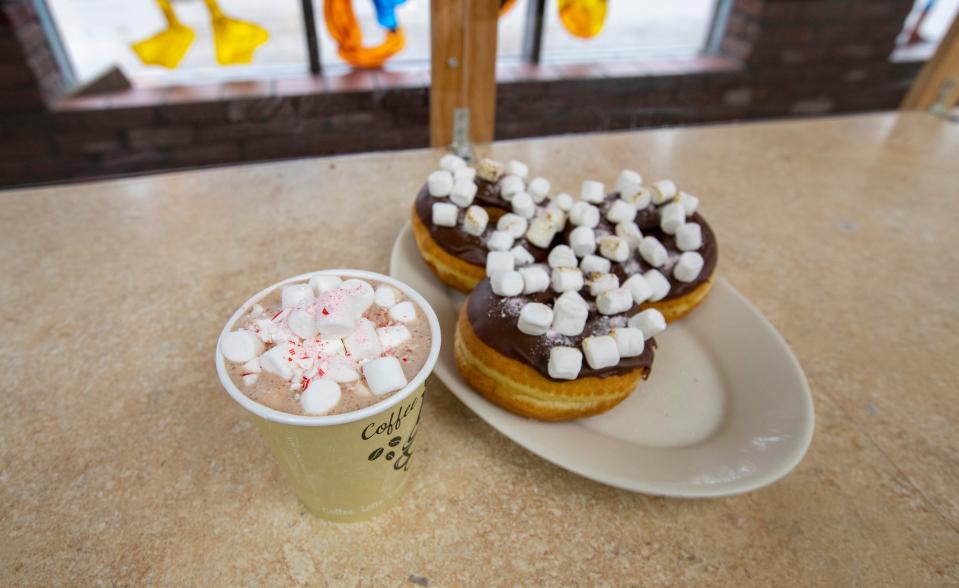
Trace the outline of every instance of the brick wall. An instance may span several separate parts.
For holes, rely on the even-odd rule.
[[[61,100],[63,86],[30,0],[0,0],[0,186],[5,186],[245,161],[424,146],[428,144],[428,73],[359,72],[341,77],[290,79],[155,90],[137,89],[108,97]],[[679,61],[616,62],[598,65],[501,66],[498,70],[496,137],[502,138],[771,117],[798,116],[895,108],[922,64],[889,62],[889,55],[913,0],[735,0],[719,55]]]

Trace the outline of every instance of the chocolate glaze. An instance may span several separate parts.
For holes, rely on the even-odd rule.
[[[496,228],[496,222],[504,214],[510,210],[509,204],[501,199],[496,185],[477,178],[478,189],[473,203],[486,209],[490,218],[489,224],[481,236],[476,236],[465,233],[461,228],[466,209],[459,208],[457,218],[457,225],[453,227],[443,227],[432,225],[432,204],[439,202],[448,202],[447,198],[433,198],[425,186],[419,191],[415,203],[415,210],[421,222],[428,230],[431,236],[440,247],[452,255],[470,263],[485,267],[487,251],[485,244],[488,237]],[[527,242],[524,236],[514,241],[514,245],[523,245],[538,263],[546,260],[550,250],[537,247]],[[562,237],[558,235],[550,247],[558,243]]]
[[[493,230],[499,217],[510,210],[509,204],[500,198],[497,184],[476,178],[478,188],[474,203],[484,207],[490,215],[490,223],[483,235],[478,237],[463,232],[461,226],[465,209],[458,210],[457,227],[437,227],[432,224],[432,204],[447,200],[430,196],[425,185],[418,193],[415,204],[416,213],[437,244],[451,254],[470,263],[485,266],[487,250],[484,243]],[[681,253],[676,245],[674,236],[664,233],[659,227],[659,206],[650,206],[638,212],[635,221],[644,235],[656,237],[670,253],[665,266],[659,269],[670,282],[671,288],[664,300],[671,300],[687,294],[704,282],[713,274],[718,260],[718,249],[714,233],[703,217],[697,212],[686,220],[700,224],[702,229],[703,245],[698,251],[703,256],[704,266],[696,280],[688,283],[677,280],[672,276],[672,268]],[[616,274],[622,282],[631,275],[653,269],[634,250],[626,262],[612,264],[611,272]],[[619,196],[613,192],[600,207],[602,220],[594,230],[598,237],[608,234],[615,234],[615,226],[606,220],[605,215],[608,208]],[[529,244],[524,238],[516,239],[515,244],[522,245],[529,251],[537,262],[545,262],[549,251]],[[570,222],[549,247],[568,242],[568,236],[574,227]]]
[[[703,256],[704,264],[698,277],[691,282],[682,282],[672,277],[672,268],[681,253],[675,242],[675,236],[667,234],[659,228],[659,209],[664,205],[654,205],[639,211],[634,221],[640,229],[644,237],[649,236],[657,238],[668,251],[667,263],[658,270],[670,281],[670,290],[664,300],[675,299],[693,291],[713,274],[718,260],[718,248],[714,233],[703,217],[697,212],[687,218],[687,222],[694,222],[701,225],[703,244],[697,251]],[[631,274],[642,273],[654,268],[650,265],[636,252],[632,251],[629,259],[622,263],[615,262],[611,263],[611,273],[616,274],[622,284]],[[597,238],[606,235],[615,235],[615,225],[606,220],[606,213],[610,205],[619,197],[614,193],[608,195],[604,203],[597,205],[601,211],[601,221],[594,229]],[[568,243],[569,234],[575,227],[568,223],[563,232],[562,241]]]
[[[500,297],[493,293],[488,279],[483,279],[467,298],[467,316],[477,336],[485,343],[503,355],[530,365],[546,378],[550,378],[548,371],[548,361],[551,347],[559,345],[580,349],[584,338],[595,335],[607,335],[612,327],[626,327],[627,317],[640,311],[638,306],[623,314],[612,317],[599,314],[586,288],[580,293],[590,304],[590,310],[584,331],[578,336],[549,335],[537,336],[526,335],[518,330],[517,323],[520,310],[527,302],[539,302],[551,305],[559,295],[551,290],[534,294],[512,297]],[[601,378],[621,374],[633,369],[644,368],[648,374],[654,358],[655,339],[648,339],[643,354],[635,357],[621,358],[617,365],[597,370],[592,369],[584,359],[579,377],[593,376]]]

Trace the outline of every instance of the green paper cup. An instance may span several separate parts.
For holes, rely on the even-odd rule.
[[[439,324],[434,312],[423,297],[407,285],[387,276],[362,270],[334,269],[292,277],[266,288],[251,298],[238,309],[224,327],[220,337],[234,329],[235,324],[255,304],[275,290],[289,284],[307,280],[315,273],[370,280],[394,286],[418,306],[431,328],[431,348],[423,368],[404,388],[381,402],[357,411],[331,416],[308,416],[288,414],[255,402],[238,389],[228,375],[224,358],[217,347],[215,362],[220,381],[231,397],[253,415],[254,421],[279,463],[299,500],[315,515],[332,521],[347,522],[367,519],[386,509],[402,495],[407,483],[423,403],[424,383],[432,371],[438,356],[441,340]]]

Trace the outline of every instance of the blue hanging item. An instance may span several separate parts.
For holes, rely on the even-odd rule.
[[[383,27],[391,31],[396,31],[398,25],[395,12],[396,7],[406,2],[406,0],[372,0],[376,11],[376,17],[379,24]]]

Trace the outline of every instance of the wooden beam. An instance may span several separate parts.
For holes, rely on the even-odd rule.
[[[430,105],[431,145],[436,146],[449,146],[453,141],[453,117],[456,109],[469,108],[470,141],[481,142],[492,141],[494,136],[496,83],[495,78],[498,0],[432,0],[431,7],[432,76]]]
[[[953,108],[959,100],[959,16],[957,16],[931,59],[924,65],[899,108],[905,110],[928,110],[937,105],[946,108]]]

